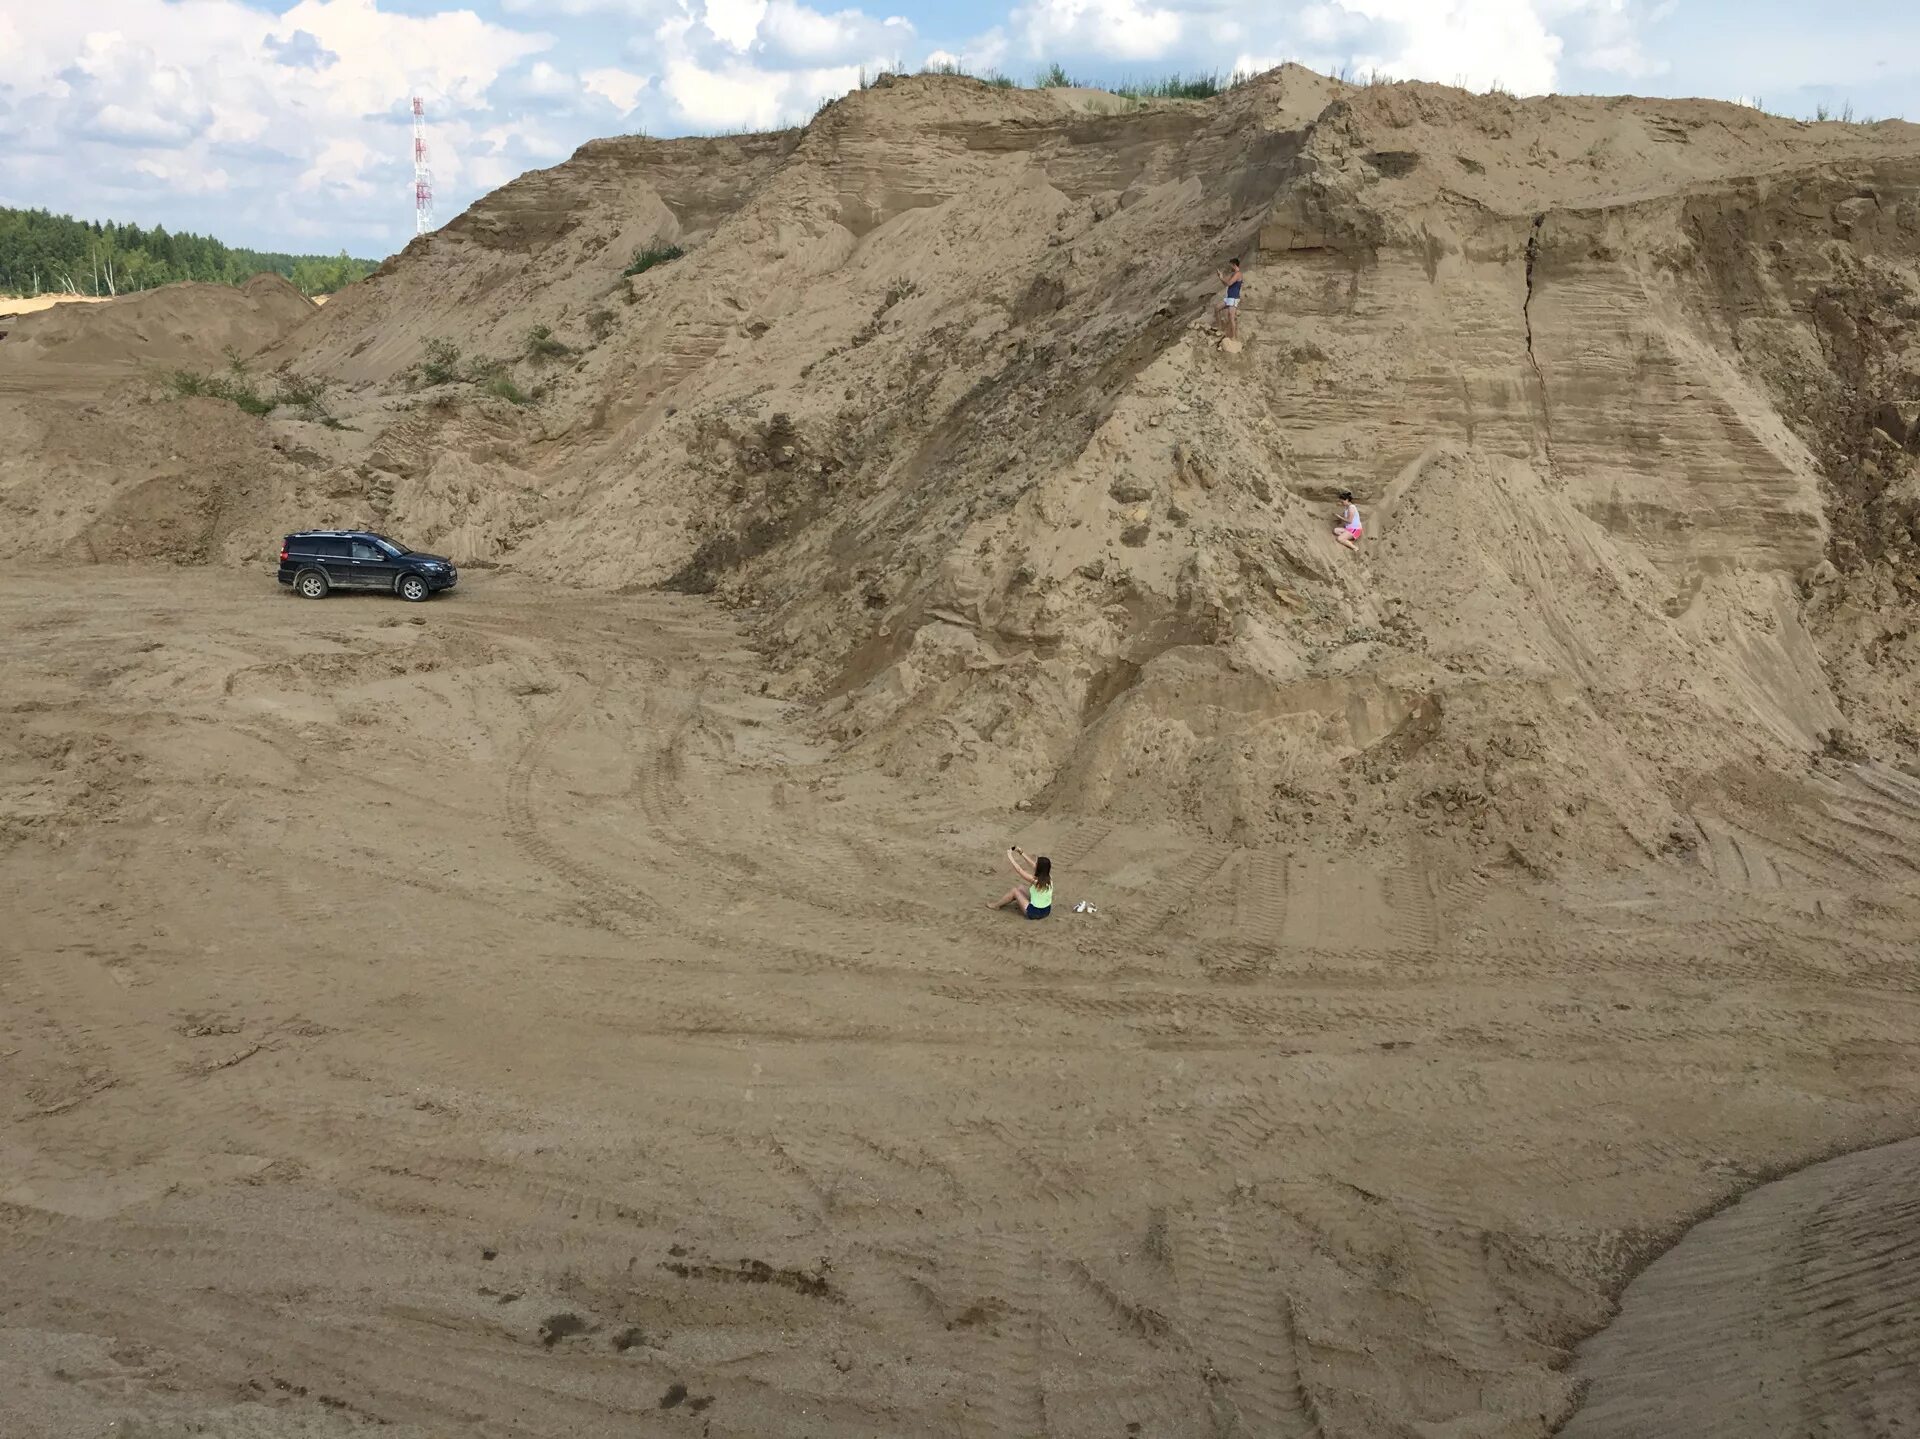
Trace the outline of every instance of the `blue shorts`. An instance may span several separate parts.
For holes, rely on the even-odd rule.
[[[1051,913],[1051,907],[1037,908],[1030,903],[1025,907],[1025,917],[1030,920],[1037,920],[1046,918]]]

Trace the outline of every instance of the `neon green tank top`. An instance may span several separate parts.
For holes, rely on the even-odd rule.
[[[1050,908],[1052,900],[1052,886],[1043,887],[1036,885],[1030,888],[1029,902],[1032,907],[1040,909]]]

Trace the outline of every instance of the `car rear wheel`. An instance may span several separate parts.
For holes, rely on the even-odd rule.
[[[322,599],[328,594],[330,586],[324,574],[316,570],[309,570],[301,573],[296,579],[294,587],[298,594],[309,599]]]
[[[424,578],[416,573],[402,576],[397,587],[400,597],[410,602],[422,602],[429,598],[431,593],[430,587]]]

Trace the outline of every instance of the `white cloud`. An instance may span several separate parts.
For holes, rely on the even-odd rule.
[[[191,140],[196,132],[195,127],[159,108],[138,104],[130,106],[107,104],[98,109],[80,131],[85,137],[133,146],[178,146]]]
[[[707,30],[723,43],[738,51],[745,51],[754,40],[768,8],[768,0],[704,0],[704,22]]]
[[[1125,60],[1145,60],[1162,58],[1179,46],[1183,32],[1183,16],[1175,9],[1138,0],[1032,0],[1014,11],[1011,21],[1025,37],[1030,53],[1049,58],[1079,53]]]
[[[487,104],[493,111],[523,117],[529,114],[549,115],[577,111],[593,93],[583,77],[543,59],[502,72],[487,91]]]
[[[657,19],[662,11],[680,4],[684,0],[501,0],[502,9],[508,13],[530,15],[549,23],[557,19],[575,20],[590,17],[621,15],[639,19]]]
[[[722,69],[710,69],[686,58],[668,64],[662,88],[682,115],[696,125],[717,128],[751,127],[766,128],[774,126],[779,116],[778,98],[771,92],[763,73],[747,65],[729,65]]]
[[[763,52],[813,64],[877,57],[897,60],[915,40],[914,26],[898,16],[879,21],[859,10],[847,10],[826,14],[790,0],[769,0],[758,32]]]
[[[340,138],[326,142],[299,177],[298,184],[301,189],[326,193],[338,198],[370,198],[375,190],[367,175],[376,156],[366,143],[358,139]]]
[[[1666,73],[1668,66],[1645,49],[1647,28],[1670,15],[1676,0],[1316,0],[1299,9],[1290,28],[1273,19],[1266,26],[1255,55],[1295,54],[1322,69],[1349,67],[1359,74],[1375,70],[1393,78],[1424,79],[1482,89],[1498,84],[1523,94],[1551,92],[1567,65],[1640,78]]]
[[[1300,34],[1310,44],[1321,47],[1331,46],[1352,35],[1357,28],[1357,22],[1335,2],[1307,5],[1299,14]]]
[[[274,32],[284,35],[306,29],[326,48],[343,56],[341,65],[329,68],[325,93],[336,106],[355,105],[363,115],[383,110],[394,98],[421,88],[451,108],[482,106],[488,88],[506,67],[551,47],[551,37],[516,31],[484,21],[469,9],[417,17],[381,11],[373,0],[302,0],[277,20]]]
[[[271,35],[265,40],[265,48],[279,64],[300,68],[321,68],[337,62],[338,56],[324,49],[313,36],[304,31],[295,31],[289,39]]]
[[[556,98],[570,96],[578,92],[578,81],[542,59],[535,62],[527,69],[524,86],[527,93]]]
[[[680,119],[695,128],[708,130],[769,129],[806,119],[824,98],[842,95],[859,83],[859,65],[795,71],[772,71],[734,60],[717,66],[704,65],[687,57],[668,63],[661,88]]]
[[[1354,55],[1361,70],[1376,69],[1394,78],[1426,78],[1481,89],[1498,84],[1523,95],[1551,91],[1564,41],[1548,30],[1536,0],[1336,0],[1339,9],[1378,28],[1368,38],[1370,48]]]
[[[627,71],[616,67],[607,67],[583,72],[581,78],[588,93],[604,99],[623,115],[632,112],[638,104],[652,77]]]
[[[1669,71],[1670,62],[1651,56],[1644,47],[1644,29],[1670,16],[1675,0],[1660,0],[1643,14],[1634,0],[1543,0],[1549,19],[1561,21],[1569,31],[1569,60],[1586,68],[1642,80]]]
[[[653,133],[774,128],[807,121],[825,99],[837,97],[857,85],[862,73],[900,67],[916,37],[911,23],[899,17],[876,18],[861,10],[819,11],[793,0],[681,0],[680,10],[667,12],[646,43],[629,51],[659,65],[659,80],[646,86],[624,85],[608,95],[617,105],[630,96],[645,125]]]
[[[151,158],[143,158],[134,163],[135,172],[149,177],[176,191],[192,194],[217,194],[230,189],[231,177],[223,167],[206,170],[171,164]]]
[[[999,72],[1006,65],[1010,46],[1008,35],[1003,28],[997,26],[968,40],[955,57],[960,68],[971,74],[982,75]]]
[[[390,224],[395,240],[405,236],[410,163],[405,116],[406,97],[417,90],[428,95],[436,176],[443,190],[463,185],[463,150],[495,80],[550,47],[549,37],[491,23],[466,10],[411,16],[383,10],[372,0],[300,0],[280,16],[236,0],[93,0],[89,5],[9,5],[0,24],[0,145],[8,155],[7,197],[104,218],[117,217],[210,231],[237,243],[264,243],[304,225]],[[551,65],[535,65],[519,77],[532,93],[583,95],[581,87]],[[218,213],[180,203],[184,196],[225,195]],[[149,210],[127,215],[122,191],[142,189]]]
[[[262,139],[273,126],[274,118],[262,105],[266,102],[258,98],[252,100],[238,99],[217,108],[201,137],[211,144],[243,145]]]
[[[928,52],[920,63],[926,68],[933,69],[952,67],[968,75],[985,76],[1001,73],[1006,62],[1009,45],[1005,32],[997,28],[969,40],[960,50],[936,49]]]
[[[1325,70],[1378,71],[1390,77],[1426,79],[1484,89],[1496,83],[1527,94],[1551,90],[1567,65],[1640,77],[1664,73],[1663,63],[1646,51],[1646,28],[1669,12],[1676,0],[1312,0],[1286,6],[1225,0],[1014,0],[1007,20],[1022,57],[1040,62],[1061,61],[1071,73],[1120,78],[1144,61],[1169,69],[1227,70],[1270,66],[1292,56]]]
[[[84,98],[80,99],[83,113],[91,113],[80,125],[81,133],[96,139],[132,146],[178,146],[196,137],[212,121],[213,109],[195,76],[179,64],[169,63],[148,46],[129,41],[119,33],[109,32],[86,34],[70,70]]]

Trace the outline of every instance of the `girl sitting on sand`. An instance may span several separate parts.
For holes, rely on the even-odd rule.
[[[1343,491],[1340,496],[1343,508],[1340,520],[1333,532],[1333,537],[1348,549],[1357,551],[1357,541],[1362,537],[1363,529],[1361,517],[1350,491]]]
[[[1032,859],[1016,846],[1010,846],[1008,852],[1009,861],[1017,875],[1027,882],[1026,889],[1016,886],[999,900],[989,905],[990,910],[1012,906],[1023,910],[1025,917],[1030,920],[1044,919],[1050,913],[1052,902],[1051,861],[1046,855]]]

